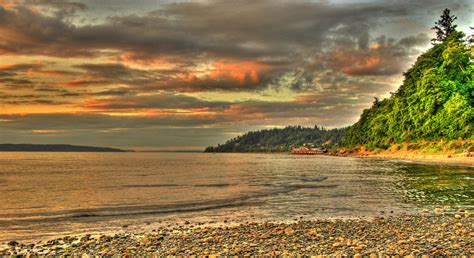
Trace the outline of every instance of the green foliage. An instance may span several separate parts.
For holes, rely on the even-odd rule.
[[[452,147],[446,148],[444,144],[460,138],[474,140],[474,116],[473,57],[472,37],[464,41],[464,34],[455,30],[456,26],[452,22],[457,18],[450,15],[450,11],[446,9],[434,28],[437,32],[437,38],[433,47],[418,57],[414,65],[405,73],[403,83],[397,91],[389,98],[380,101],[376,98],[371,108],[364,110],[358,122],[348,128],[328,130],[317,128],[305,128],[298,126],[252,132],[230,140],[226,144],[206,148],[207,152],[247,152],[270,151],[289,151],[292,146],[300,146],[307,144],[317,147],[321,146],[327,141],[332,141],[331,147],[341,146],[356,149],[361,146],[372,150],[391,149],[423,150],[427,152],[438,152],[442,150],[453,150],[458,151],[462,148],[472,146],[473,142],[462,143],[460,147],[458,143],[450,143]],[[412,142],[407,145],[401,144],[405,142]]]
[[[436,41],[440,42],[443,42],[449,37],[451,33],[455,31],[457,25],[453,24],[453,23],[457,18],[456,16],[452,15],[450,15],[450,11],[449,9],[445,9],[439,20],[435,22],[435,26],[431,29],[436,31],[437,37],[431,41],[436,42]]]
[[[464,34],[453,29],[444,41],[435,45],[419,57],[414,65],[404,74],[405,78],[403,83],[396,93],[382,101],[376,100],[370,109],[364,110],[359,121],[349,128],[343,139],[343,145],[349,147],[363,145],[370,149],[377,148],[387,148],[392,144],[407,142],[446,140],[451,140],[460,138],[469,139],[474,139],[473,131],[474,127],[474,111],[473,104],[474,100],[472,50],[463,39]]]
[[[329,130],[315,126],[314,128],[297,126],[291,126],[281,129],[276,128],[267,130],[253,131],[237,137],[215,147],[207,147],[205,152],[286,152],[290,150],[292,146],[299,147],[299,146],[324,147],[328,148],[338,146],[342,138],[345,129],[333,129]]]

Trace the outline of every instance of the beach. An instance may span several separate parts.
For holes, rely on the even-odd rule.
[[[473,243],[474,239],[474,221],[467,210],[443,210],[435,209],[435,211],[425,211],[412,215],[386,215],[368,219],[317,219],[311,220],[296,219],[292,222],[286,223],[262,222],[247,222],[239,223],[227,221],[211,226],[184,221],[174,226],[169,225],[155,228],[151,230],[112,234],[67,236],[40,242],[21,242],[11,241],[0,245],[0,255],[99,255],[103,256],[118,255],[162,255],[179,256],[202,255],[212,256],[289,255],[353,255],[357,257],[371,255],[474,255]]]
[[[379,154],[374,154],[366,156],[357,156],[363,158],[373,158],[400,162],[401,161],[417,163],[422,164],[447,165],[454,166],[459,166],[474,167],[474,157],[467,157],[459,155],[457,156],[452,156],[448,157],[447,155],[427,155],[419,154],[407,155],[403,154],[399,155]]]
[[[423,164],[446,165],[453,166],[457,166],[474,167],[474,157],[469,157],[462,153],[428,153],[418,152],[414,150],[409,151],[405,150],[400,150],[396,151],[386,150],[379,152],[368,151],[364,149],[360,150],[354,151],[340,151],[328,154],[330,155],[346,157],[351,157],[364,158],[385,160],[392,161],[402,161]]]

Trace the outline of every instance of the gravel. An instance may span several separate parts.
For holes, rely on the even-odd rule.
[[[71,236],[35,243],[20,243],[14,240],[0,244],[0,255],[118,255],[140,254],[177,255],[241,256],[248,255],[351,255],[358,257],[365,255],[474,255],[474,222],[468,211],[460,210],[452,213],[424,211],[419,214],[390,217],[380,217],[368,220],[363,219],[331,220],[324,219],[300,220],[290,223],[260,222],[245,222],[237,225],[225,222],[217,226],[204,226],[186,221],[176,227],[159,227],[147,232],[140,232],[93,236],[89,235]]]

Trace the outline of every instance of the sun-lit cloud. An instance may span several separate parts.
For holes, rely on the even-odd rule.
[[[148,148],[167,148],[171,146],[204,146],[224,141],[229,137],[248,130],[299,124],[332,127],[346,126],[356,121],[362,110],[370,106],[374,97],[384,98],[402,82],[402,74],[422,51],[430,46],[430,28],[444,8],[450,8],[459,18],[459,28],[465,30],[472,22],[473,5],[464,0],[450,2],[430,0],[429,4],[410,1],[354,1],[348,4],[343,1],[224,1],[156,1],[152,0],[122,1],[107,0],[99,1],[80,0],[62,1],[40,0],[0,0],[0,141],[85,144],[123,146],[144,146]]]
[[[32,130],[33,133],[47,134],[60,133],[66,132],[63,130],[54,130],[48,129],[44,129],[42,130]]]

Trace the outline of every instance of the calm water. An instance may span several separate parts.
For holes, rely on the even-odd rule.
[[[15,239],[26,240],[45,238],[60,235],[93,232],[124,231],[166,223],[181,223],[185,220],[200,222],[220,222],[224,220],[267,220],[286,221],[301,216],[309,218],[320,217],[368,217],[404,211],[411,212],[421,208],[443,205],[474,207],[474,168],[431,166],[371,160],[314,156],[295,156],[279,154],[218,154],[196,153],[0,153],[0,241]]]

